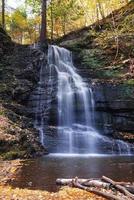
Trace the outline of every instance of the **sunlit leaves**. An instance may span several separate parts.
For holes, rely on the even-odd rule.
[[[108,15],[114,10],[119,8],[126,4],[128,0],[85,0],[48,0],[47,3],[47,30],[49,38],[56,38],[85,26],[87,26]],[[41,0],[25,0],[25,8],[19,8],[10,14],[6,13],[6,27],[8,31],[12,37],[15,41],[20,42],[27,43],[25,42],[32,43],[38,40],[40,30],[40,26],[41,4]],[[129,24],[129,19],[128,22]]]

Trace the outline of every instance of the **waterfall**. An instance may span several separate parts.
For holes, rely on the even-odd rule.
[[[58,82],[58,90],[57,94],[58,102],[58,125],[59,127],[63,127],[72,128],[75,123],[80,124],[82,124],[87,127],[92,127],[91,117],[92,115],[90,108],[92,108],[94,103],[92,92],[92,90],[88,88],[84,82],[83,83],[82,79],[77,73],[72,61],[72,56],[71,52],[64,48],[60,48],[56,46],[50,46],[48,51],[48,55],[49,59],[48,62],[49,66],[53,66],[53,68],[55,68],[57,74]],[[81,115],[81,117],[78,121],[76,118],[76,114],[75,108],[76,110],[78,106],[79,104],[82,108],[82,112],[84,116]],[[74,105],[76,102],[78,105]]]
[[[128,143],[119,140],[111,139],[98,133],[95,127],[94,116],[94,111],[95,105],[92,88],[88,85],[86,83],[77,72],[77,71],[73,64],[72,58],[72,54],[68,49],[57,47],[59,46],[50,45],[48,49],[48,62],[47,66],[41,65],[40,75],[40,79],[38,85],[37,90],[39,94],[36,105],[35,114],[35,127],[40,131],[41,144],[48,146],[49,151],[55,153],[98,153],[110,153],[129,154],[131,153],[131,149]],[[52,94],[55,94],[56,98],[57,106],[56,105],[57,120],[56,133],[53,137],[47,133],[45,127],[46,121],[44,124],[43,112],[47,112],[50,119],[52,117],[50,113],[51,108],[52,104]],[[47,90],[47,98],[44,97],[44,91]],[[46,77],[45,73],[48,75],[46,82]],[[55,81],[56,83],[56,87],[54,87]],[[43,108],[46,107],[46,110]]]

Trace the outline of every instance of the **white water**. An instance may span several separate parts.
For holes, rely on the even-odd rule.
[[[52,73],[57,79],[57,117],[58,121],[57,130],[57,134],[55,138],[45,135],[44,126],[44,121],[42,115],[42,108],[45,102],[50,106],[51,99],[47,98],[46,102],[43,101],[41,97],[38,101],[36,108],[36,112],[39,115],[36,115],[35,126],[40,132],[41,143],[50,146],[49,151],[53,153],[64,153],[77,154],[81,153],[88,154],[105,154],[103,153],[114,154],[116,153],[121,154],[131,154],[131,150],[130,145],[122,141],[111,139],[98,133],[94,126],[94,108],[95,106],[92,89],[85,83],[77,72],[73,65],[72,56],[71,52],[64,48],[61,48],[57,46],[51,45],[48,50],[48,63],[47,67],[49,72],[48,84],[50,92],[51,93],[53,89],[53,84]],[[40,71],[40,80],[38,88],[38,92],[41,93],[42,88],[40,85],[44,84],[43,69],[43,64]]]

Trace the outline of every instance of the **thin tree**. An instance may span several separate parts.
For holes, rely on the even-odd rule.
[[[129,2],[129,0],[125,0],[125,3],[128,4]]]
[[[40,36],[40,40],[41,44],[43,44],[47,42],[47,15],[46,17],[47,9],[47,0],[42,0],[42,4],[41,15],[41,27]]]
[[[105,18],[104,11],[101,4],[100,0],[97,0],[97,4],[98,10],[100,13],[102,19],[104,19]]]
[[[53,0],[51,0],[50,8],[51,10],[51,41],[53,41],[53,36],[54,32],[53,34],[54,30],[54,25],[53,12]]]
[[[2,0],[2,26],[4,30],[5,28],[5,0]]]

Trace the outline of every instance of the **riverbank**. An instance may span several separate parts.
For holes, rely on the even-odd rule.
[[[19,160],[7,161],[0,161],[0,200],[26,200],[30,199],[35,200],[64,200],[68,199],[73,200],[79,199],[84,200],[93,200],[95,199],[100,200],[104,200],[104,198],[100,197],[85,191],[83,191],[79,189],[66,187],[62,188],[63,189],[58,192],[54,193],[41,190],[38,189],[38,190],[14,188],[10,186],[10,184],[15,178],[18,172],[19,173],[21,170],[22,164],[22,160],[21,160],[17,159]]]
[[[60,187],[56,185],[56,179],[64,177],[65,178],[73,178],[77,176],[81,178],[100,178],[104,175],[107,176],[116,181],[133,182],[134,168],[134,158],[131,156],[102,156],[104,155],[81,157],[67,157],[50,155],[40,158],[23,160],[3,161],[0,162],[0,200],[8,200],[12,199],[16,200],[29,199],[35,200],[34,199],[64,200],[69,199],[76,200],[80,199],[83,200],[98,199],[102,200],[103,198],[82,190],[74,188],[68,187]],[[102,188],[98,190],[109,194],[118,195],[122,199],[127,199],[127,197],[113,189],[113,190],[109,189],[107,190]],[[118,175],[116,174],[118,170]]]
[[[84,200],[105,200],[105,198],[103,198],[88,192],[80,190],[80,189],[66,187],[60,191],[56,193],[50,193],[46,191],[34,190],[21,189],[15,188],[17,189],[13,189],[10,187],[4,187],[0,186],[0,199],[3,200],[10,200],[8,199],[17,200],[30,200],[28,199],[37,200],[79,200],[77,199]]]
[[[9,185],[11,181],[13,181],[16,175],[19,171],[21,168],[21,160],[19,159],[15,160],[9,161],[4,161],[0,160],[0,184],[1,188],[2,186],[4,187],[5,185]]]

